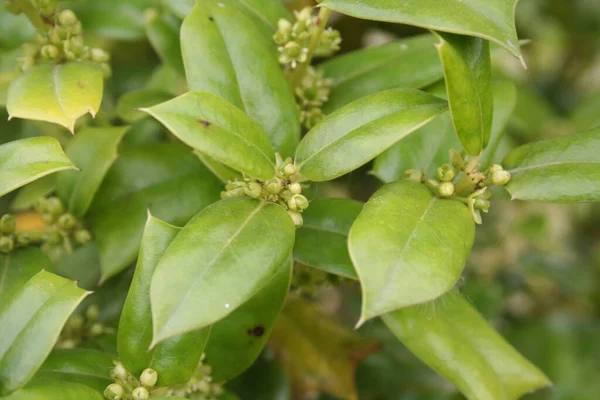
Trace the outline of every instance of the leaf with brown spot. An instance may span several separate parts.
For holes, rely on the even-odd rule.
[[[298,394],[320,392],[326,393],[343,399],[354,400],[358,399],[355,378],[355,370],[359,363],[378,348],[379,344],[372,340],[359,335],[337,322],[321,310],[313,303],[296,298],[289,298],[280,317],[272,330],[269,345],[292,381],[295,390]]]

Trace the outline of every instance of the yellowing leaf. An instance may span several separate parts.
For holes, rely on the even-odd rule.
[[[340,398],[354,400],[358,399],[355,382],[355,369],[359,363],[377,348],[378,344],[370,339],[364,338],[338,323],[311,303],[297,298],[289,298],[271,333],[270,346],[293,383],[296,392],[305,393],[324,392]]]
[[[94,117],[100,107],[103,89],[103,75],[101,70],[96,64],[83,62],[54,65],[41,65],[25,72],[16,78],[11,84],[8,90],[7,101],[7,110],[11,118],[15,117],[20,118],[45,121],[59,124],[67,128],[73,133],[75,121],[81,116],[89,112]]]

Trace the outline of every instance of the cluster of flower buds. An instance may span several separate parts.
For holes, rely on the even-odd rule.
[[[44,17],[48,17],[52,15],[55,11],[57,7],[58,0],[31,0],[31,6],[40,12]],[[19,14],[23,11],[18,3],[14,0],[7,0],[6,5],[7,9],[11,12],[15,14]]]
[[[67,10],[56,13],[56,4],[50,14],[45,18],[52,21],[50,29],[44,33],[39,33],[34,40],[23,45],[23,56],[18,59],[21,70],[25,71],[39,64],[58,64],[73,61],[91,61],[99,64],[106,78],[111,76],[110,56],[107,52],[99,48],[91,48],[85,44],[82,34],[82,25],[73,11]],[[43,7],[50,7],[49,4]]]
[[[91,240],[91,234],[88,230],[84,229],[81,223],[71,214],[67,212],[61,200],[57,197],[50,197],[48,198],[42,198],[36,203],[35,210],[41,214],[45,229],[41,237],[42,244],[41,248],[49,257],[53,261],[60,259],[65,253],[68,254],[72,252],[74,242],[79,245],[83,245]]]
[[[12,251],[15,247],[16,243],[18,240],[16,233],[16,222],[15,217],[9,214],[5,214],[0,217],[0,253],[6,254]]]
[[[507,184],[511,178],[510,172],[504,170],[501,165],[494,164],[486,171],[482,172],[477,170],[478,165],[466,161],[463,156],[454,150],[450,151],[451,164],[444,164],[436,170],[436,179],[426,179],[424,171],[417,169],[409,169],[403,174],[404,179],[423,183],[437,195],[445,198],[452,197],[465,203],[469,208],[477,224],[482,224],[481,211],[488,213],[490,205],[491,192],[487,189],[491,186],[502,186]]]
[[[326,287],[339,287],[346,279],[337,275],[331,274],[321,270],[301,264],[295,264],[294,267],[290,290],[302,295],[315,296],[319,289]]]
[[[307,62],[310,42],[318,33],[320,29],[320,19],[313,14],[313,7],[307,7],[299,11],[295,11],[295,21],[293,24],[289,21],[285,19],[280,19],[278,23],[278,29],[272,38],[279,47],[279,62],[287,68],[294,69],[300,64]],[[329,27],[321,32],[319,42],[315,50],[315,55],[320,56],[329,56],[340,49],[341,39],[340,32]]]
[[[148,400],[150,397],[150,391],[156,384],[158,379],[158,375],[156,371],[150,368],[145,369],[141,374],[139,379],[130,374],[120,362],[114,362],[115,366],[110,373],[115,382],[107,386],[104,392],[104,397],[108,400]]]
[[[276,173],[275,177],[267,181],[252,179],[247,178],[243,180],[230,181],[226,186],[226,190],[221,193],[221,198],[225,199],[235,197],[247,196],[251,198],[260,199],[278,204],[285,208],[290,216],[296,227],[301,227],[303,220],[301,214],[309,205],[308,199],[301,194],[303,189],[302,185],[299,183],[300,177],[294,164],[291,158],[284,159],[278,154],[276,154]]]
[[[194,374],[187,384],[176,387],[170,388],[166,395],[170,396],[174,396],[186,398],[190,398],[196,400],[216,400],[223,392],[222,386],[213,382],[211,377],[212,369],[210,366],[203,363],[205,355],[203,354]]]
[[[323,119],[325,115],[322,110],[322,106],[328,101],[332,80],[324,78],[324,72],[313,67],[309,66],[306,74],[295,89],[296,102],[299,112],[301,124],[307,129],[310,129]]]
[[[114,332],[113,328],[107,327],[98,321],[100,309],[97,305],[90,305],[83,315],[79,314],[73,314],[68,320],[63,329],[55,346],[57,348],[75,348],[88,339],[91,338],[99,337],[105,334]]]

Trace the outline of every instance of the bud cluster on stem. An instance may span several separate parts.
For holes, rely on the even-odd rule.
[[[114,333],[114,329],[106,326],[98,321],[100,310],[98,306],[93,304],[88,307],[83,315],[79,314],[73,314],[68,320],[63,329],[55,346],[57,348],[75,348],[88,339],[98,337],[108,333]]]
[[[141,374],[139,379],[129,373],[125,368],[122,363],[115,361],[115,366],[110,372],[111,377],[116,381],[107,386],[104,392],[104,397],[108,400],[148,400],[151,396],[151,392],[158,380],[158,374],[154,369],[146,368]]]

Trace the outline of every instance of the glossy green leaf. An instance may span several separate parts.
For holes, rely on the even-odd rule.
[[[110,370],[115,367],[113,363],[114,357],[110,354],[94,350],[77,348],[75,349],[57,349],[52,351],[35,376],[34,381],[41,379],[46,380],[51,380],[63,382],[70,382],[83,384],[102,392],[106,386],[114,381],[110,376]]]
[[[454,126],[457,134],[465,150],[472,155],[479,155],[489,142],[492,127],[493,113],[493,95],[491,81],[491,61],[489,43],[483,39],[469,37],[443,33],[436,33],[441,41],[436,45],[444,70],[448,100]]]
[[[52,173],[76,168],[66,156],[56,139],[49,137],[35,137],[15,141],[0,145],[0,170],[2,174],[0,181],[0,197],[28,183]]]
[[[2,397],[3,400],[91,400],[105,400],[100,392],[86,385],[78,383],[49,380],[43,380],[34,383],[13,393],[6,397]]]
[[[207,0],[197,5],[184,21],[181,32],[182,51],[189,90],[208,92],[224,99],[245,112],[264,129],[274,149],[285,157],[292,155],[300,137],[300,129],[298,113],[292,91],[273,51],[274,45],[271,38],[264,35],[254,22],[243,12],[247,3],[260,4],[255,1],[246,0],[242,2]]]
[[[173,97],[170,94],[158,89],[140,89],[140,90],[128,92],[119,98],[116,111],[119,117],[128,123],[132,123],[148,116],[147,114],[139,109],[153,106],[168,100]]]
[[[163,64],[169,65],[179,73],[183,75],[185,72],[181,52],[179,33],[181,26],[181,22],[174,17],[169,15],[164,14],[160,15],[152,16],[146,24],[146,34],[150,43],[160,58]]]
[[[67,155],[80,171],[65,171],[56,175],[56,187],[57,193],[65,202],[70,213],[78,217],[83,217],[89,208],[98,189],[107,172],[117,157],[117,148],[121,140],[128,129],[127,127],[107,127],[93,128],[89,127],[79,132],[76,137],[71,140],[66,150]]]
[[[304,177],[313,181],[327,181],[345,174],[363,165],[412,132],[427,123],[447,109],[446,101],[432,95],[415,89],[392,89],[360,99],[332,113],[308,132],[298,147],[295,161]]]
[[[400,3],[396,0],[324,0],[321,5],[354,17],[412,25],[439,31],[478,37],[495,42],[504,47],[523,62],[516,30],[514,16],[518,0],[405,0]]]
[[[394,41],[380,46],[362,49],[333,58],[320,65],[325,73],[325,77],[332,80],[332,86],[328,101],[323,108],[326,113],[330,113],[347,104],[360,98],[384,90],[396,88],[421,88],[431,84],[443,78],[443,71],[437,54],[435,50],[435,38],[431,33]]]
[[[174,144],[155,144],[153,145],[132,147],[123,150],[107,174],[97,194],[90,210],[91,224],[93,234],[99,245],[102,273],[102,279],[105,280],[121,271],[136,259],[148,210],[154,215],[170,223],[183,225],[202,208],[218,200],[222,185],[187,148]]]
[[[376,192],[366,204],[351,229],[349,236],[349,251],[361,284],[363,297],[360,324],[373,317],[401,308],[430,301],[449,291],[460,277],[473,243],[475,230],[473,218],[465,205],[456,201],[438,198],[422,184],[406,181],[400,181],[386,185]]]
[[[59,124],[74,132],[75,121],[82,115],[89,113],[93,116],[98,112],[101,103],[103,90],[103,72],[97,64],[84,62],[53,65],[41,65],[33,68],[19,75],[11,84],[8,91],[7,110],[11,118],[15,117],[20,118],[45,121]]]
[[[16,211],[23,211],[31,209],[41,197],[45,197],[54,191],[56,175],[47,175],[28,184],[20,189],[14,198],[11,204],[11,210]]]
[[[151,283],[151,297],[154,333],[153,338],[154,344],[172,336],[211,325],[228,315],[253,296],[270,281],[291,251],[294,239],[294,226],[286,211],[278,205],[245,198],[237,198],[218,202],[204,209],[193,218],[175,238],[158,263]]]
[[[31,247],[32,248],[19,249],[5,255],[0,255],[0,312],[8,305],[9,301],[23,286],[29,279],[42,270],[52,270],[52,264],[48,258],[39,248]]]
[[[233,181],[237,179],[243,179],[243,175],[238,172],[201,153],[198,151],[193,152],[200,160],[221,182],[226,183]]]
[[[437,372],[455,384],[469,400],[481,400],[518,399],[523,395],[536,389],[551,384],[544,374],[522,356],[492,328],[478,312],[457,292],[451,292],[431,303],[414,306],[386,314],[382,318],[391,331],[416,355]]]
[[[295,261],[330,273],[352,279],[358,279],[348,253],[347,241],[350,228],[362,209],[363,203],[349,199],[327,198],[325,199],[318,199],[310,202],[310,206],[303,214],[304,221],[302,227],[296,231],[296,239],[294,245],[294,257]]]
[[[595,201],[600,201],[600,127],[586,132],[545,140],[524,145],[510,152],[503,161],[503,165],[511,174],[512,178],[506,187],[514,199],[561,203]]]
[[[45,271],[41,271],[30,279],[20,290],[14,293],[0,312],[0,336],[2,340],[0,344],[0,394],[7,394],[25,385],[38,369],[50,352],[65,322],[75,308],[89,293],[77,287],[74,282]]]
[[[150,367],[157,371],[159,379],[158,386],[165,386],[187,383],[195,371],[204,349],[209,334],[210,328],[190,332],[186,334],[168,339],[160,343],[150,351],[147,351],[152,341],[152,320],[150,300],[150,286],[153,274],[157,263],[174,238],[181,229],[159,220],[149,215],[145,227],[134,277],[128,293],[119,324],[118,335],[118,347],[119,357],[129,372],[138,377],[145,368]]]
[[[229,381],[250,367],[258,357],[267,343],[272,327],[282,308],[290,285],[292,269],[292,258],[288,257],[280,267],[269,283],[249,300],[223,319],[212,326],[209,340],[205,350],[206,356],[206,364],[210,365],[212,369],[211,376],[215,382]]]
[[[274,155],[273,150],[263,130],[240,110],[218,97],[208,93],[200,92],[190,92],[174,99],[145,110],[169,129],[174,135],[193,148],[228,166],[254,177],[267,180],[274,176]]]
[[[98,247],[94,240],[82,246],[75,248],[72,253],[64,256],[57,261],[54,266],[54,272],[59,275],[69,279],[77,281],[80,287],[89,290],[96,290],[100,279],[100,257]]]

